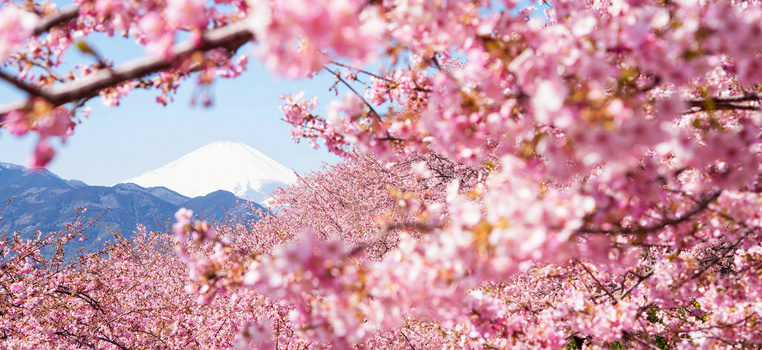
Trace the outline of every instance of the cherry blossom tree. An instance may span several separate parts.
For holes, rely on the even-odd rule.
[[[146,232],[141,226],[130,241],[118,236],[100,253],[65,256],[65,245],[73,239],[87,239],[81,233],[95,223],[78,216],[62,231],[25,239],[18,235],[2,236],[2,269],[0,309],[7,318],[0,326],[3,335],[0,344],[4,348],[181,348],[225,348],[255,345],[260,347],[331,348],[329,343],[311,341],[301,336],[288,316],[292,308],[262,294],[240,288],[239,280],[254,255],[271,254],[278,245],[292,241],[306,227],[324,227],[321,233],[368,246],[366,259],[378,260],[396,244],[392,236],[398,231],[415,223],[410,214],[435,205],[441,198],[414,198],[404,194],[420,193],[419,188],[437,188],[454,176],[470,182],[478,180],[476,172],[447,162],[438,157],[416,158],[389,168],[366,156],[360,156],[300,178],[299,185],[276,193],[271,209],[280,213],[259,213],[265,217],[258,220],[236,219],[211,226],[198,220],[192,224],[193,240],[174,240],[170,233]],[[356,348],[399,348],[413,344],[418,348],[434,349],[454,341],[440,335],[430,322],[412,321],[406,327],[377,334],[356,344]],[[184,210],[177,214],[177,220],[190,223],[192,212]],[[425,165],[441,172],[427,177],[418,174]],[[382,228],[387,237],[367,237]],[[360,200],[346,200],[364,190],[365,194]],[[253,343],[248,337],[269,337]],[[374,221],[381,216],[387,217],[384,221]],[[318,211],[321,207],[338,209]]]
[[[134,238],[128,242],[119,236],[101,252],[70,257],[65,255],[64,247],[70,240],[84,238],[82,231],[92,224],[79,217],[63,231],[39,235],[30,239],[23,239],[17,235],[0,237],[1,254],[0,295],[0,347],[7,349],[70,349],[75,348],[120,349],[146,348],[157,349],[190,349],[231,348],[243,323],[265,315],[271,320],[278,321],[278,308],[250,293],[239,298],[219,298],[213,303],[202,305],[193,297],[184,291],[187,275],[182,263],[173,252],[174,243],[167,234],[150,233],[139,227]],[[53,248],[53,255],[45,253],[46,248]]]
[[[421,233],[430,227],[443,226],[446,216],[441,188],[454,178],[473,184],[479,183],[480,171],[452,163],[431,153],[425,157],[414,156],[392,165],[385,165],[368,156],[354,155],[340,163],[300,177],[298,183],[277,191],[269,203],[271,210],[257,219],[239,220],[216,226],[192,219],[189,211],[179,211],[174,229],[179,256],[189,265],[191,281],[187,289],[198,295],[200,302],[205,303],[241,292],[245,268],[263,257],[281,254],[289,256],[309,253],[284,247],[295,242],[318,246],[326,244],[326,251],[317,254],[336,253],[342,244],[351,244],[357,248],[349,259],[355,262],[380,260],[399,245],[399,232],[417,230]],[[282,343],[298,343],[310,338],[313,347],[334,347],[338,344],[304,335],[300,330],[300,323],[290,318],[301,306],[283,302],[289,300],[319,302],[319,296],[302,295],[294,289],[294,294],[285,295],[277,279],[280,274],[273,274],[272,285],[255,292],[276,302],[290,317],[279,321],[289,325],[291,332],[285,335],[273,327],[273,321],[264,320],[255,327],[268,329],[253,331],[249,334],[266,335],[274,338],[241,337],[242,343],[263,348],[272,347],[275,339]],[[353,342],[357,348],[398,348],[416,344],[415,348],[438,349],[444,344],[455,343],[454,339],[442,336],[433,322],[410,319],[404,328],[390,329]],[[284,261],[280,266],[300,275],[299,266]],[[299,283],[311,284],[316,280],[309,278]],[[310,262],[320,265],[319,256]],[[344,341],[341,346],[350,346]],[[342,265],[332,266],[339,269]]]
[[[760,105],[762,6],[758,1],[683,0],[547,1],[532,5],[520,1],[410,0],[142,1],[94,0],[59,9],[49,3],[5,1],[0,13],[0,59],[4,60],[0,78],[29,96],[0,107],[3,128],[13,134],[37,133],[40,137],[32,163],[42,167],[56,154],[47,139],[72,135],[91,98],[113,106],[134,89],[156,90],[158,103],[167,103],[179,85],[194,76],[198,85],[240,75],[250,55],[285,77],[310,77],[323,71],[336,77],[335,90],[345,92],[318,114],[318,101],[298,95],[283,98],[284,119],[294,125],[293,134],[350,159],[335,169],[306,177],[276,198],[281,211],[257,224],[213,228],[179,211],[174,231],[178,261],[189,266],[189,289],[206,306],[248,292],[275,304],[285,313],[236,317],[239,347],[278,347],[285,324],[300,346],[384,346],[475,348],[753,348],[762,345],[760,334],[762,250],[760,243]],[[129,36],[146,49],[146,57],[118,64],[82,40],[93,33]],[[66,72],[61,56],[73,49],[89,54],[95,61]],[[249,41],[253,52],[237,53]]]

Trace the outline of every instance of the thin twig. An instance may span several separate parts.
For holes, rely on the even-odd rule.
[[[381,80],[394,83],[394,81],[392,80],[365,70],[356,68],[351,66],[334,61],[332,61],[329,63],[339,66],[347,68],[351,70],[352,70],[363,73]]]
[[[580,261],[577,261],[577,265],[578,264],[583,267],[583,268],[591,277],[604,292],[612,299],[614,305],[618,302],[618,299],[598,280],[592,272],[585,264]]]
[[[326,67],[324,67],[324,69],[332,74],[341,82],[348,88],[357,96],[369,107],[371,112],[380,118],[381,116],[367,100],[362,96],[350,85],[336,72],[333,71]]]
[[[43,64],[34,60],[28,59],[27,58],[26,62],[43,69],[52,77],[56,80],[60,82],[64,82],[67,80],[55,71],[52,68],[49,64],[49,58],[47,62]]]
[[[649,349],[657,350],[661,350],[662,349],[649,342],[647,342],[636,335],[632,333],[625,331],[623,333],[629,336],[633,339],[645,346]]]
[[[98,336],[96,338],[107,342],[112,344],[118,347],[119,349],[124,350],[129,350],[129,348],[113,340],[106,338]]]
[[[641,275],[637,275],[638,280],[631,286],[627,289],[623,291],[621,298],[625,297],[630,293],[640,284],[644,281],[648,279],[654,272],[654,270],[650,271],[644,275],[640,276]]]
[[[410,348],[412,350],[416,350],[414,346],[411,343],[408,337],[400,329],[400,332],[399,332],[404,338],[406,342]]]
[[[684,280],[675,287],[675,289],[678,289],[684,285],[687,281],[692,280],[700,276],[705,272],[711,267],[716,265],[716,263],[725,258],[726,258],[729,253],[737,248],[743,241],[747,236],[759,228],[748,228],[740,238],[730,246],[729,246],[722,251],[723,252],[707,263],[698,271],[689,278]]]

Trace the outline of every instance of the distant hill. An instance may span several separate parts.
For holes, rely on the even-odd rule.
[[[144,188],[134,184],[118,184],[112,187],[96,186],[89,186],[78,180],[65,180],[48,171],[30,171],[21,166],[0,162],[0,200],[13,199],[11,203],[0,216],[0,233],[10,233],[18,231],[24,237],[32,237],[38,230],[44,233],[62,230],[65,224],[72,220],[78,207],[87,209],[85,216],[90,219],[95,219],[103,214],[97,224],[83,232],[89,239],[84,242],[71,242],[67,250],[73,251],[82,246],[90,252],[103,248],[103,241],[112,239],[112,232],[117,232],[126,237],[131,237],[138,223],[144,225],[151,231],[163,231],[171,224],[175,213],[181,206],[191,209],[198,215],[209,221],[223,221],[227,215],[244,213],[249,205],[228,191],[216,191],[204,196],[190,198],[163,187]],[[252,204],[264,211],[263,207]]]

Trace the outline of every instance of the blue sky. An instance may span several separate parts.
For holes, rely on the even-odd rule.
[[[91,185],[111,185],[159,167],[183,155],[212,142],[225,140],[245,143],[261,151],[280,163],[301,173],[319,169],[323,162],[334,163],[338,158],[328,153],[323,146],[315,151],[304,141],[296,145],[289,137],[290,125],[282,121],[279,106],[281,94],[293,94],[305,90],[305,97],[318,96],[322,107],[335,95],[327,90],[334,83],[329,74],[320,74],[317,79],[295,81],[272,76],[256,59],[250,59],[248,72],[235,79],[216,81],[212,87],[214,102],[212,107],[191,106],[190,101],[196,87],[194,79],[187,80],[175,97],[175,102],[165,107],[155,101],[156,91],[136,91],[122,101],[119,107],[105,107],[97,96],[87,104],[92,107],[91,116],[78,126],[74,135],[63,144],[54,143],[59,154],[47,168],[65,179],[79,179]],[[0,161],[25,165],[37,139],[36,134],[19,138],[0,129]],[[119,38],[96,38],[88,40],[101,54],[113,59],[118,63],[145,54],[131,40]],[[0,103],[7,103],[24,96],[4,82],[0,82]],[[93,58],[70,54],[68,60],[72,63]]]

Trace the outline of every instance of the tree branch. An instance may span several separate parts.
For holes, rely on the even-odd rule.
[[[129,348],[113,340],[106,338],[98,336],[96,336],[97,339],[110,343],[118,347],[119,349],[124,350],[129,350]]]
[[[635,340],[639,343],[645,346],[646,348],[656,350],[660,350],[662,349],[658,347],[649,342],[646,341],[642,339],[637,335],[628,331],[623,331],[623,335],[624,334]]]
[[[601,288],[605,293],[607,295],[612,299],[612,304],[616,304],[618,303],[618,299],[614,296],[612,292],[607,289],[596,277],[592,272],[584,263],[580,261],[576,261],[577,264],[581,266],[588,275],[595,281],[599,288]]]
[[[102,313],[105,313],[101,307],[99,302],[90,296],[83,292],[75,291],[68,287],[61,285],[53,292],[69,295],[76,297],[81,299],[88,303],[92,307]]]
[[[762,100],[762,93],[745,93],[743,94],[730,96],[718,97],[702,98],[692,99],[687,101],[690,106],[695,107],[702,107],[708,102],[716,104],[756,101]]]
[[[762,100],[762,93],[745,93],[737,95],[718,97],[699,98],[687,100],[689,108],[684,114],[689,114],[703,111],[720,110],[760,110],[760,106],[745,104],[751,102],[758,102]]]
[[[753,232],[759,228],[747,228],[738,240],[731,245],[725,248],[720,254],[710,261],[704,264],[704,266],[687,279],[684,280],[675,287],[675,290],[683,286],[687,281],[695,279],[699,277],[710,268],[716,265],[719,261],[728,257],[728,254],[737,249],[742,242]]]
[[[655,271],[652,268],[650,271],[643,275],[636,275],[637,281],[631,286],[625,290],[623,288],[623,292],[621,298],[624,298],[629,294],[640,284],[644,281],[648,279],[651,275],[653,275]]]
[[[616,226],[612,229],[606,230],[596,227],[584,226],[580,228],[579,233],[599,234],[644,234],[651,233],[669,226],[673,226],[690,220],[696,215],[708,208],[709,204],[718,198],[723,191],[716,191],[697,203],[697,204],[694,208],[678,217],[668,217],[664,220],[655,224],[648,226],[635,227],[631,228]]]
[[[54,27],[67,22],[74,19],[78,17],[80,9],[78,5],[71,5],[62,9],[58,12],[54,14],[46,16],[40,19],[35,26],[33,33],[34,37],[40,35],[46,32]]]
[[[323,68],[327,71],[333,75],[348,88],[352,92],[363,101],[365,105],[369,107],[371,113],[373,113],[376,117],[381,118],[381,116],[367,100],[361,95],[350,85],[344,80],[338,72],[335,72],[328,68],[324,66]]]
[[[400,330],[399,332],[404,338],[407,344],[410,348],[412,350],[416,350],[415,348],[410,341],[407,335],[403,332]]]
[[[176,45],[172,48],[173,56],[168,58],[160,58],[148,56],[136,59],[125,63],[112,70],[101,70],[76,81],[57,86],[51,89],[44,89],[39,92],[23,89],[33,96],[42,97],[55,106],[59,106],[66,103],[96,96],[103,89],[115,86],[124,82],[168,69],[192,53],[200,51],[207,51],[217,48],[222,48],[232,51],[236,50],[246,43],[254,39],[246,21],[240,21],[203,33],[200,45],[196,45],[190,40]],[[0,106],[0,117],[14,110],[27,109],[31,107],[32,99],[26,99]]]
[[[89,348],[95,349],[95,345],[88,343],[79,336],[76,335],[67,331],[57,331],[53,334],[66,337],[72,340],[81,346],[85,346]]]
[[[45,98],[49,97],[47,93],[41,89],[35,86],[26,83],[11,76],[0,70],[0,79],[1,79],[6,81],[20,90],[22,90],[33,96],[39,96]]]

